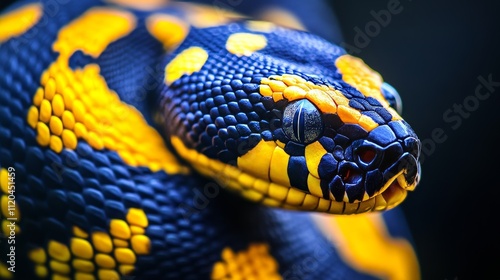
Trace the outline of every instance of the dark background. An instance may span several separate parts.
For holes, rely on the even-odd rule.
[[[404,104],[403,117],[409,122],[425,144],[422,181],[415,192],[411,193],[402,205],[413,233],[421,265],[422,279],[500,279],[500,233],[499,227],[500,189],[499,176],[500,144],[497,131],[500,127],[500,86],[495,87],[483,101],[474,96],[476,87],[481,84],[478,77],[500,82],[500,5],[493,1],[462,1],[372,0],[358,1],[340,0],[333,3],[343,35],[343,41],[352,54],[362,58],[400,92]],[[390,13],[388,5],[396,5],[390,18],[381,23],[377,23],[375,13],[380,15]],[[463,115],[453,111],[459,105],[464,107]],[[447,119],[443,116],[449,109],[454,120]],[[0,1],[0,9],[7,5],[10,1]],[[367,36],[363,42],[359,30]],[[484,86],[481,93],[489,93]]]

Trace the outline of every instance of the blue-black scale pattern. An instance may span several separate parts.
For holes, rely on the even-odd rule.
[[[79,14],[81,9],[93,5],[90,1],[73,6],[66,3],[60,3],[57,17],[53,18],[54,14],[49,14],[49,9],[43,13],[41,18],[31,29],[14,40],[8,40],[0,45],[0,52],[3,56],[11,58],[0,65],[0,116],[0,168],[14,167],[16,174],[16,203],[22,214],[22,219],[16,224],[26,233],[36,233],[43,232],[42,228],[51,228],[50,234],[57,239],[61,239],[64,235],[65,231],[58,222],[54,222],[54,218],[41,221],[40,217],[50,217],[53,213],[46,207],[42,207],[47,196],[47,187],[49,182],[45,181],[48,160],[54,161],[53,155],[47,153],[46,149],[39,148],[36,139],[35,132],[25,121],[28,109],[32,103],[32,98],[38,87],[41,74],[58,55],[51,50],[51,45],[56,38],[57,30],[75,16]],[[36,234],[21,234],[16,237],[16,252],[25,252],[41,245],[45,236]],[[27,254],[16,254],[16,262],[23,265],[23,269],[18,269],[16,275],[22,279],[30,279],[34,266],[27,258]],[[8,242],[0,242],[0,251],[7,252]],[[5,263],[7,256],[2,253],[0,260]],[[45,36],[35,36],[42,31]],[[41,200],[33,200],[32,197],[39,197]],[[13,92],[19,94],[9,94]]]
[[[285,145],[284,150],[288,155],[293,156],[304,156],[305,152],[305,145],[292,141],[287,141]]]
[[[151,99],[152,94],[163,82],[158,73],[162,71],[160,62],[157,58],[162,56],[164,52],[162,44],[150,35],[146,28],[146,13],[136,12],[136,28],[127,36],[119,39],[109,45],[99,57],[95,58],[85,54],[81,51],[75,52],[70,58],[69,64],[72,69],[81,68],[88,64],[95,63],[99,65],[102,74],[106,81],[108,87],[117,93],[122,101],[129,104],[133,104],[141,112],[143,116],[150,125],[154,124],[152,114],[153,108],[157,106],[152,105],[155,100]]]
[[[348,96],[358,96],[362,99],[362,94],[347,84],[343,82],[332,61],[345,53],[342,49],[327,47],[327,42],[313,35],[303,33],[287,42],[289,31],[279,28],[273,33],[262,33],[249,30],[245,27],[245,23],[235,23],[228,27],[223,26],[201,29],[192,28],[184,43],[180,46],[201,46],[208,54],[208,59],[200,71],[182,77],[163,89],[160,98],[162,99],[161,106],[165,122],[169,124],[165,129],[167,135],[186,135],[183,140],[192,148],[210,157],[234,164],[237,157],[243,155],[261,140],[279,140],[286,144],[286,148],[290,155],[303,155],[303,147],[289,143],[289,138],[282,134],[281,121],[283,111],[287,104],[286,99],[275,103],[270,97],[264,97],[259,93],[260,79],[274,75],[293,74],[319,85],[329,85],[346,92]],[[249,56],[240,57],[220,50],[225,48],[225,41],[220,34],[227,34],[228,28],[233,32],[246,32],[266,35],[268,44],[265,48]],[[324,51],[324,55],[315,57],[313,63],[296,53],[289,51],[297,48],[297,44],[303,45],[310,50]],[[329,115],[325,120],[325,126],[334,130],[344,124],[337,118],[329,122]],[[335,77],[319,78],[324,72],[337,73]],[[180,52],[177,51],[167,57],[164,63],[166,64]],[[283,40],[285,45],[291,48],[283,48]],[[300,64],[300,73],[296,70]],[[212,38],[222,38],[217,41]]]
[[[271,140],[272,135],[269,131],[270,115],[264,104],[266,102],[258,92],[260,79],[255,77],[255,74],[261,72],[267,75],[272,73],[266,69],[255,69],[250,61],[241,66],[241,60],[234,56],[219,57],[215,54],[209,52],[209,59],[201,71],[190,76],[182,78],[173,83],[166,93],[162,109],[165,113],[165,118],[171,125],[168,132],[182,132],[177,135],[187,135],[185,141],[199,151],[212,158],[218,158],[226,162],[233,162],[236,158],[252,148],[262,139]],[[215,68],[222,61],[226,67],[216,75],[210,74],[211,68]],[[177,96],[176,92],[183,93]]]
[[[306,162],[306,158],[303,156],[291,156],[288,162],[287,173],[291,185],[309,194],[308,184],[307,186],[307,180],[309,173]]]

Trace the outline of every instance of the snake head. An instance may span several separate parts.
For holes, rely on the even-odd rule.
[[[180,157],[186,160],[199,172],[215,180],[225,187],[251,200],[272,206],[301,210],[309,210],[339,214],[348,214],[385,210],[397,206],[418,183],[420,175],[420,142],[414,131],[400,116],[401,100],[396,90],[383,81],[380,75],[364,64],[362,60],[349,55],[341,48],[309,33],[275,27],[271,30],[255,28],[255,23],[243,22],[225,26],[191,30],[183,44],[170,56],[166,58],[165,85],[161,92],[161,108],[166,136]]]

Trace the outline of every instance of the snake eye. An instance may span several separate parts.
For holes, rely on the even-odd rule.
[[[319,137],[323,129],[323,124],[320,111],[307,99],[302,99],[291,103],[285,108],[283,116],[283,123],[282,127],[286,136],[293,141],[305,144],[311,143]]]
[[[384,82],[381,87],[382,94],[383,94],[385,98],[389,103],[389,105],[393,108],[401,115],[402,113],[402,106],[403,106],[401,98],[399,94],[396,89],[389,84]]]

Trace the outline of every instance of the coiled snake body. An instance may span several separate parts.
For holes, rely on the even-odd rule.
[[[10,279],[419,279],[418,263],[406,224],[397,206],[418,183],[420,142],[414,132],[398,113],[401,103],[396,91],[369,67],[337,46],[313,34],[247,18],[228,12],[221,16],[220,10],[192,4],[120,1],[59,1],[21,1],[0,15],[0,123],[1,249],[0,278]]]

